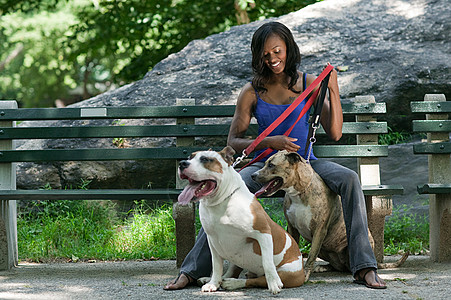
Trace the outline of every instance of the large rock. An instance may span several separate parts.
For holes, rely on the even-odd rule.
[[[373,94],[378,102],[384,101],[388,103],[389,125],[398,130],[410,128],[409,101],[421,100],[426,93],[443,93],[450,97],[450,23],[451,7],[448,0],[371,0],[366,1],[348,0],[327,0],[275,19],[287,25],[292,31],[303,55],[301,69],[310,73],[318,74],[327,61],[336,66],[347,66],[348,70],[339,74],[340,93],[343,101],[351,101],[355,95]],[[251,65],[250,41],[253,33],[265,20],[234,27],[229,31],[191,42],[179,53],[173,54],[156,65],[142,80],[76,104],[72,107],[119,106],[142,106],[175,105],[176,98],[194,98],[197,104],[234,104],[241,87],[251,80]],[[154,186],[161,186],[174,181],[173,166],[163,161],[157,166],[153,163],[118,162],[92,163],[23,164],[19,166],[18,188],[35,188],[49,182],[55,187],[78,186],[81,178],[94,181],[92,187],[141,187],[150,183]],[[30,143],[21,144],[21,148],[51,147],[55,148],[70,147],[71,141],[44,141],[40,144]],[[170,146],[174,141],[166,138],[163,142],[152,140],[150,144],[161,143]],[[20,126],[29,126],[35,123],[25,122]],[[110,146],[112,141],[98,141]],[[170,174],[159,172],[163,169],[169,170]],[[88,141],[86,147],[97,141]],[[60,121],[54,126],[62,126]]]

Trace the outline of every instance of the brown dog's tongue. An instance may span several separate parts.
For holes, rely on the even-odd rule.
[[[272,182],[269,182],[263,186],[256,192],[255,191],[255,196],[258,197],[265,193],[268,187],[271,183]]]

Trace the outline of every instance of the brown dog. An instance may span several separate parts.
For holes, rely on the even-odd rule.
[[[328,261],[333,268],[340,271],[350,271],[349,257],[346,232],[341,203],[339,196],[330,190],[321,178],[306,161],[299,154],[294,152],[280,151],[268,159],[262,169],[253,174],[253,179],[265,185],[256,195],[271,195],[280,189],[285,190],[284,210],[288,225],[288,231],[298,243],[300,235],[311,243],[311,249],[305,267],[307,281],[318,257]],[[405,254],[398,262],[390,264],[379,264],[379,268],[390,267],[396,267],[403,263],[409,254]],[[374,242],[371,234],[368,230],[369,240],[374,249]]]

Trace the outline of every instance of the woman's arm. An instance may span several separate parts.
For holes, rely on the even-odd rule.
[[[337,141],[341,138],[342,134],[343,118],[342,108],[339,94],[339,90],[337,78],[337,72],[334,68],[330,73],[329,84],[328,82],[329,97],[326,96],[321,113],[321,124],[327,134],[332,140]],[[310,80],[309,84],[316,78],[308,76]]]

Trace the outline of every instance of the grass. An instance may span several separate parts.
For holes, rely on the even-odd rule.
[[[110,201],[39,201],[20,209],[18,216],[18,236],[19,258],[23,260],[41,262],[55,261],[120,260],[147,259],[174,259],[176,254],[175,243],[175,223],[172,217],[172,206],[166,205],[151,207],[144,202],[136,202],[133,210],[125,214],[118,213]],[[413,253],[423,253],[428,247],[428,223],[426,218],[401,213],[401,209],[397,209],[385,224],[385,254],[393,254],[407,250]],[[286,222],[283,214],[282,201],[275,199],[264,199],[262,202],[265,209],[274,221],[286,229]],[[300,246],[302,252],[308,253],[311,245],[306,241],[301,239]],[[200,223],[197,219],[196,226],[200,228]]]
[[[429,223],[426,216],[419,216],[415,214],[406,214],[401,212],[408,210],[408,206],[404,205],[395,209],[392,215],[388,219],[385,224],[384,237],[385,254],[396,254],[402,251],[408,251],[413,254],[423,254],[429,249]]]
[[[134,210],[130,213],[131,217],[120,216],[109,201],[41,201],[35,202],[24,211],[20,211],[18,217],[18,238],[19,258],[23,260],[36,261],[73,260],[84,260],[96,259],[103,260],[152,259],[154,258],[169,259],[175,258],[175,225],[172,215],[172,209],[169,205],[156,208],[147,207],[144,203],[139,203]]]
[[[391,127],[388,126],[388,133],[384,134],[380,134],[378,138],[378,143],[381,145],[392,145],[396,144],[405,143],[411,140],[413,136],[409,133],[403,131],[399,132],[397,132],[393,131]]]

